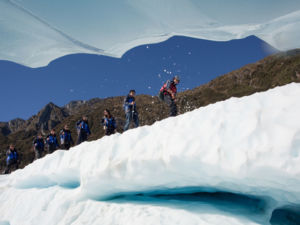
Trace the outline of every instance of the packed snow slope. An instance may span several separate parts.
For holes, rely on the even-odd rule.
[[[300,205],[300,84],[291,84],[241,98],[234,98],[198,109],[176,117],[163,120],[152,125],[130,130],[122,134],[116,134],[91,142],[86,142],[67,151],[57,151],[12,174],[0,177],[0,224],[20,225],[49,224],[228,224],[268,224],[273,210],[285,205]]]
[[[91,53],[102,54],[120,57],[129,49],[143,44],[163,41],[175,35],[182,35],[217,41],[226,41],[254,35],[265,41],[277,49],[284,50],[299,48],[300,30],[300,2],[295,0],[275,1],[271,0],[257,1],[246,1],[230,0],[226,1],[208,0],[203,1],[193,0],[150,0],[80,1],[68,1],[54,0],[50,1],[28,0],[0,0],[0,59],[12,61],[32,67],[44,66],[54,59],[72,53]]]

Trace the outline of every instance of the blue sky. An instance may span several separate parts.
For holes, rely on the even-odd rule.
[[[0,100],[5,109],[0,111],[0,121],[6,121],[18,117],[26,119],[35,114],[45,105],[51,101],[57,105],[62,106],[73,100],[86,100],[97,97],[106,97],[126,95],[129,89],[136,89],[137,94],[145,94],[156,95],[163,82],[175,75],[181,75],[181,82],[178,88],[182,91],[193,88],[209,81],[218,76],[238,68],[246,64],[255,62],[269,54],[265,43],[253,36],[245,39],[226,42],[217,42],[185,37],[175,37],[163,43],[139,46],[129,51],[120,59],[112,57],[86,54],[76,54],[63,57],[52,62],[47,67],[35,68],[26,67],[7,61],[0,61],[0,73],[3,74],[0,92]]]

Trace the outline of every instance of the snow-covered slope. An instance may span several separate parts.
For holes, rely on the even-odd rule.
[[[151,126],[142,127],[91,142],[86,142],[68,151],[57,151],[10,175],[0,177],[0,203],[0,224],[18,225],[23,224],[178,224],[267,224],[274,209],[285,205],[300,204],[300,84],[295,83],[242,98],[234,98],[198,109],[185,114],[158,122]]]
[[[242,4],[238,1],[224,2],[185,0],[156,0],[148,1],[144,0],[90,1],[75,1],[71,2],[56,0],[49,1],[27,0],[0,0],[0,59],[12,61],[32,67],[44,66],[54,59],[72,53],[92,53],[109,55],[120,57],[128,50],[142,44],[164,41],[174,35],[182,35],[210,40],[225,41],[255,35],[267,42],[274,47],[280,50],[299,48],[300,22],[300,5],[297,1],[269,2],[252,1]],[[266,16],[270,13],[274,16]],[[283,4],[282,8],[278,5]]]

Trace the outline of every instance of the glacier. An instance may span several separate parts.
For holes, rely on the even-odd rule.
[[[299,43],[300,33],[300,5],[299,1],[288,0],[283,2],[277,1],[254,1],[242,4],[238,1],[233,0],[224,2],[188,0],[156,0],[148,1],[144,0],[88,1],[61,1],[55,0],[51,1],[23,0],[0,0],[0,60],[7,60],[31,67],[39,67],[44,66],[55,59],[70,54],[80,53],[101,54],[116,57],[120,57],[128,50],[139,45],[161,42],[175,35],[180,35],[216,41],[225,41],[243,38],[251,35],[255,35],[279,50],[286,50],[300,47]]]
[[[150,126],[145,126],[130,130],[122,134],[107,136],[95,141],[85,142],[66,151],[59,150],[9,175],[0,176],[0,225],[95,224],[214,224],[242,225],[249,224],[269,224],[275,211],[287,207],[294,207],[299,211],[300,199],[300,84],[293,83],[263,92],[240,98],[233,98],[203,107],[187,113],[160,121]]]

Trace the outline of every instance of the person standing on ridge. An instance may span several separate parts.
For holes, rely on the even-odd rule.
[[[175,87],[179,84],[180,80],[179,76],[174,76],[172,80],[168,80],[162,87],[160,90],[159,95],[160,96],[158,96],[161,101],[163,101],[169,106],[170,110],[170,116],[176,116],[177,114],[176,96],[177,92],[177,87]]]
[[[19,163],[19,156],[15,147],[13,144],[10,144],[9,148],[6,153],[7,158],[6,161],[6,167],[4,173],[5,174],[7,174],[11,172],[11,169],[13,165],[15,165],[15,169],[18,169]]]
[[[34,139],[33,143],[35,155],[35,160],[41,158],[42,154],[44,151],[44,140],[41,133],[39,133],[37,137]]]
[[[85,115],[84,117],[83,115],[82,120],[81,120],[76,123],[77,127],[78,138],[77,139],[76,145],[77,145],[87,140],[89,135],[91,134],[88,123],[88,119]]]
[[[51,129],[50,134],[47,136],[46,141],[46,142],[48,146],[48,152],[51,153],[58,149],[59,147],[59,146],[56,135],[55,130],[56,129]]]
[[[102,122],[103,127],[105,131],[105,135],[110,135],[115,133],[116,126],[116,122],[114,118],[111,114],[109,110],[107,109],[105,109],[104,112],[104,117],[103,117],[101,122]]]
[[[69,150],[69,149],[74,143],[72,138],[71,133],[68,126],[69,125],[65,125],[63,129],[60,132],[60,141],[62,149]]]
[[[138,114],[135,101],[135,90],[130,90],[129,94],[127,96],[124,100],[124,107],[126,118],[125,126],[124,127],[124,131],[128,130],[130,123],[133,120],[136,128],[137,127],[139,126],[139,121]]]

